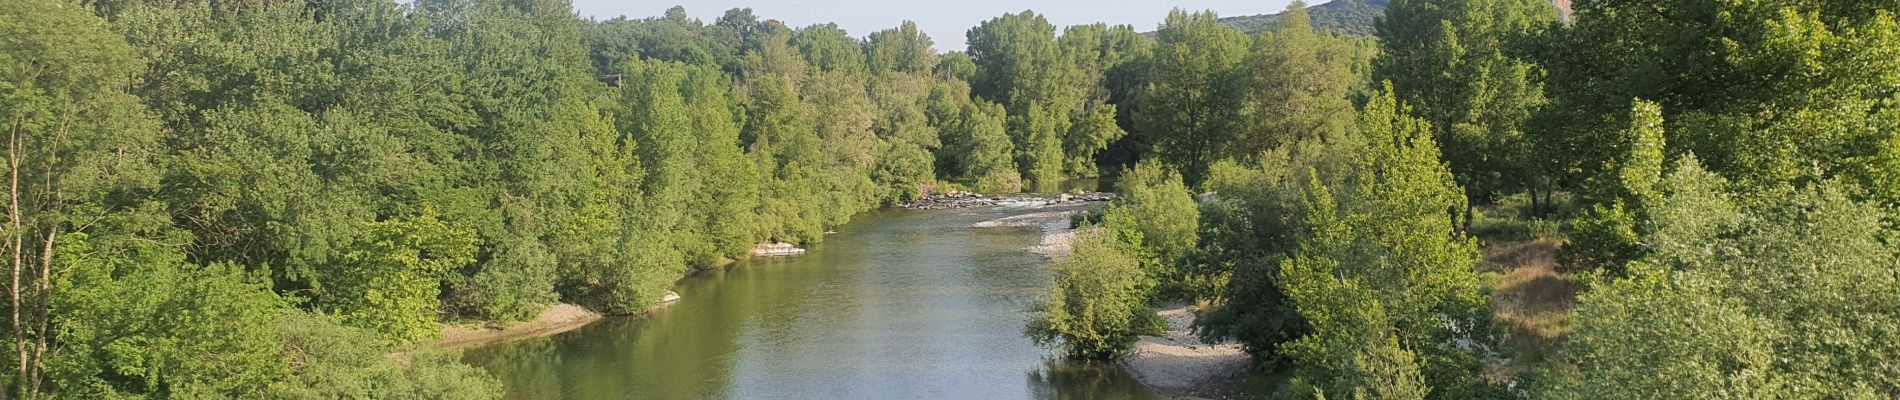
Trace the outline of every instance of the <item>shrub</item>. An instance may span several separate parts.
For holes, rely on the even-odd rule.
[[[1146,294],[1148,285],[1136,257],[1131,256],[1129,249],[1109,232],[1099,229],[1090,229],[1079,234],[1075,240],[1073,253],[1067,258],[1057,261],[1054,266],[1055,282],[1047,302],[1038,304],[1033,311],[1039,314],[1027,325],[1026,332],[1038,345],[1061,348],[1067,357],[1085,359],[1111,359],[1126,353],[1142,333],[1157,333],[1160,329],[1160,319],[1147,304]]]

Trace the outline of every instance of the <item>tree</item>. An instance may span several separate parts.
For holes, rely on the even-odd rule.
[[[1181,291],[1188,278],[1178,266],[1182,259],[1198,243],[1199,211],[1192,192],[1182,183],[1180,175],[1156,163],[1147,161],[1121,176],[1117,182],[1117,198],[1105,212],[1110,215],[1122,214],[1126,218],[1108,218],[1104,228],[1119,232],[1117,236],[1129,241],[1127,248],[1136,250],[1143,271],[1151,281],[1170,291]]]
[[[344,326],[324,315],[292,310],[279,315],[273,323],[283,356],[298,363],[291,378],[275,382],[269,389],[268,397],[290,399],[373,398],[384,399],[438,399],[442,398],[497,399],[502,398],[502,385],[480,368],[461,363],[458,353],[433,349],[400,349],[395,345],[385,344],[370,332]]]
[[[1651,208],[1659,200],[1665,149],[1662,110],[1654,103],[1638,100],[1632,106],[1629,126],[1622,138],[1625,155],[1604,168],[1615,175],[1597,178],[1599,196],[1609,203],[1593,206],[1588,215],[1573,222],[1572,244],[1560,249],[1560,256],[1567,268],[1579,270],[1605,269],[1618,273],[1623,265],[1642,257],[1644,250],[1638,230],[1650,218]]]
[[[1146,292],[1149,286],[1137,258],[1132,255],[1127,243],[1116,234],[1100,229],[1089,229],[1077,235],[1071,255],[1054,263],[1055,282],[1047,302],[1036,306],[1033,311],[1037,314],[1028,324],[1025,332],[1040,345],[1061,347],[1065,356],[1082,359],[1112,359],[1128,351],[1141,334],[1152,333],[1159,330],[1160,319],[1147,305]]]
[[[975,96],[1004,105],[1009,115],[1009,132],[1016,149],[1016,162],[1024,178],[1039,185],[1049,185],[1066,176],[1092,176],[1097,174],[1096,155],[1126,133],[1114,122],[1118,107],[1110,103],[1110,92],[1104,81],[1108,72],[1126,63],[1128,57],[1145,49],[1145,41],[1126,26],[1109,27],[1103,24],[1071,26],[1058,38],[1056,28],[1040,15],[1028,12],[1009,14],[986,21],[968,32],[970,47],[968,55],[978,71],[969,77]]]
[[[1896,45],[1894,14],[1878,5],[1891,3],[1774,1],[1745,5],[1656,0],[1631,2],[1579,2],[1575,24],[1553,33],[1543,65],[1550,71],[1549,88],[1553,102],[1538,119],[1550,134],[1541,138],[1551,157],[1561,162],[1556,171],[1573,171],[1572,181],[1601,174],[1603,165],[1622,154],[1614,144],[1626,99],[1641,98],[1656,102],[1664,112],[1671,159],[1692,152],[1710,169],[1746,187],[1766,187],[1788,182],[1812,183],[1868,170],[1882,142],[1896,135],[1880,115],[1891,109],[1892,92],[1873,82],[1889,79],[1897,61],[1884,51]]]
[[[866,68],[865,55],[857,41],[835,24],[819,24],[797,30],[792,36],[792,44],[798,48],[815,71],[826,72],[839,71],[854,74],[862,74]]]
[[[757,217],[754,213],[759,201],[760,178],[751,160],[745,156],[740,139],[740,122],[734,114],[737,104],[730,94],[731,80],[720,70],[702,66],[689,68],[682,89],[686,109],[696,134],[692,141],[695,171],[700,182],[691,198],[716,200],[696,203],[691,209],[696,223],[703,224],[699,231],[704,232],[706,244],[690,247],[688,254],[689,264],[698,267],[710,267],[721,258],[736,259],[746,256],[756,240]]]
[[[1272,33],[1256,36],[1246,65],[1249,85],[1248,101],[1256,124],[1237,143],[1236,155],[1252,158],[1269,149],[1289,145],[1303,139],[1335,138],[1344,135],[1351,127],[1354,109],[1347,96],[1354,83],[1348,42],[1314,33],[1304,4],[1296,1],[1276,20]]]
[[[759,214],[762,218],[759,233],[761,238],[785,241],[802,241],[822,235],[822,220],[811,207],[815,207],[817,187],[822,160],[817,137],[804,103],[800,102],[791,82],[777,75],[767,75],[748,85],[747,118],[743,134],[750,138],[748,150],[766,185],[762,189]]]
[[[1072,66],[1059,94],[1069,99],[1069,131],[1062,133],[1064,173],[1070,176],[1095,176],[1099,174],[1097,157],[1112,143],[1127,134],[1119,122],[1120,109],[1109,76],[1148,50],[1150,40],[1134,32],[1133,28],[1126,25],[1111,26],[1099,24],[1069,26],[1056,41],[1065,64]]]
[[[71,262],[59,248],[97,228],[95,222],[134,212],[144,206],[135,193],[147,192],[157,184],[153,161],[160,138],[158,124],[127,89],[143,66],[123,38],[109,31],[104,21],[77,7],[55,1],[11,1],[0,6],[0,105],[0,126],[5,128],[6,189],[3,244],[0,249],[8,261],[8,330],[5,336],[15,353],[7,391],[29,397],[43,393],[45,367],[58,341],[52,300],[57,296],[56,273]]]
[[[440,333],[435,323],[443,275],[472,262],[477,238],[469,230],[448,225],[439,219],[433,211],[425,211],[419,215],[410,218],[372,223],[365,230],[368,236],[354,248],[344,251],[333,271],[324,271],[317,283],[319,308],[339,315],[345,324],[375,332],[392,341],[431,338]]]
[[[1390,81],[1400,100],[1414,105],[1419,116],[1432,123],[1434,136],[1459,183],[1469,190],[1470,205],[1524,188],[1535,189],[1525,125],[1531,114],[1545,103],[1539,67],[1526,59],[1526,48],[1556,22],[1556,10],[1545,0],[1394,0],[1388,5],[1386,18],[1377,25],[1383,52],[1374,61],[1374,79]]]
[[[1662,181],[1642,237],[1652,251],[1631,264],[1626,278],[1612,280],[1581,298],[1572,320],[1578,325],[1561,352],[1576,370],[1556,369],[1550,393],[1569,398],[1609,398],[1658,394],[1742,398],[1839,396],[1874,397],[1897,390],[1895,373],[1868,367],[1900,353],[1900,347],[1876,338],[1900,328],[1900,304],[1885,293],[1900,282],[1890,273],[1895,254],[1884,241],[1893,235],[1877,205],[1851,199],[1838,181],[1802,189],[1786,188],[1736,197],[1723,177],[1701,168],[1694,158],[1683,158]],[[1603,390],[1602,382],[1619,382],[1614,390]]]
[[[1244,125],[1242,111],[1233,105],[1243,103],[1245,92],[1242,86],[1232,84],[1245,53],[1246,36],[1239,31],[1221,24],[1214,13],[1191,13],[1174,9],[1158,32],[1153,63],[1150,67],[1151,85],[1143,92],[1135,119],[1138,133],[1147,135],[1156,155],[1162,162],[1179,167],[1188,186],[1199,186],[1212,163],[1224,157]]]
[[[919,30],[915,22],[905,21],[898,27],[872,33],[867,37],[865,48],[868,67],[872,73],[891,72],[913,75],[929,75],[938,65],[938,55],[931,38]]]
[[[259,280],[236,265],[197,266],[183,263],[183,255],[172,248],[110,233],[95,237],[84,232],[63,236],[55,249],[60,269],[53,279],[54,296],[46,307],[59,312],[51,317],[58,330],[56,357],[47,358],[44,392],[83,397],[150,396],[254,397],[271,395],[271,385],[288,377],[291,371],[281,358],[275,318],[287,304],[271,291],[268,280]],[[31,397],[42,386],[35,384],[22,395]]]
[[[802,87],[802,99],[809,110],[828,109],[824,116],[813,120],[821,151],[824,156],[821,193],[822,226],[841,226],[852,216],[875,207],[882,191],[871,175],[879,159],[885,156],[891,146],[873,131],[876,110],[868,95],[865,84],[859,76],[834,71],[814,74]]]
[[[1201,205],[1200,243],[1184,262],[1191,275],[1201,277],[1213,286],[1200,295],[1214,304],[1196,319],[1196,331],[1207,340],[1232,339],[1241,343],[1260,369],[1272,370],[1286,367],[1288,360],[1280,347],[1310,330],[1280,285],[1281,268],[1309,231],[1302,199],[1312,181],[1300,172],[1312,170],[1333,180],[1352,155],[1354,136],[1348,135],[1325,144],[1317,140],[1305,140],[1263,153],[1254,164],[1232,160],[1216,163],[1203,187],[1215,197]]]
[[[954,81],[933,87],[927,110],[929,121],[938,131],[941,148],[936,154],[937,162],[936,172],[941,177],[972,185],[973,190],[988,192],[1014,192],[1022,190],[1022,180],[1013,163],[1013,146],[1006,131],[1006,112],[1000,105],[970,98],[967,84]]]
[[[879,44],[876,40],[893,41],[888,35],[898,35],[906,29],[910,32],[904,42],[914,43],[922,47],[905,51],[916,56],[905,63],[931,65],[909,67],[904,71],[888,70],[876,71],[868,84],[877,117],[873,127],[878,137],[891,146],[879,159],[872,178],[885,184],[884,192],[879,195],[882,205],[908,202],[926,192],[937,176],[935,151],[942,147],[940,128],[931,126],[930,103],[939,83],[929,76],[929,67],[933,67],[937,56],[929,44],[929,38],[916,32],[914,24],[908,24],[898,29],[882,31],[866,44],[866,52],[884,51],[888,57],[890,50],[879,50],[879,46],[892,47],[890,43]]]
[[[1698,398],[1750,398],[1773,397],[1771,370],[1776,351],[1770,346],[1774,331],[1767,321],[1747,314],[1745,305],[1712,291],[1712,281],[1703,275],[1678,273],[1641,265],[1632,267],[1631,275],[1582,295],[1572,317],[1580,323],[1567,339],[1563,353],[1578,367],[1574,374],[1560,377],[1550,390],[1553,397],[1569,398],[1693,397]]]
[[[1309,234],[1301,239],[1298,251],[1280,266],[1280,287],[1312,330],[1285,349],[1299,377],[1337,397],[1361,391],[1411,397],[1460,398],[1499,395],[1498,388],[1476,380],[1478,365],[1475,355],[1446,343],[1459,342],[1485,343],[1493,340],[1487,336],[1488,314],[1473,267],[1478,261],[1476,242],[1460,233],[1453,211],[1463,208],[1464,195],[1440,160],[1427,122],[1413,118],[1388,90],[1370,101],[1358,121],[1361,144],[1338,182],[1320,182],[1317,173],[1310,173],[1304,213]],[[1405,369],[1408,357],[1416,357],[1417,372]],[[1414,384],[1414,374],[1422,374],[1425,387]],[[1367,369],[1381,366],[1402,366],[1395,369]]]

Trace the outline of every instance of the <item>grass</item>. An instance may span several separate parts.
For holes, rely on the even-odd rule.
[[[1558,196],[1560,201],[1546,215],[1560,219],[1548,220],[1530,217],[1527,197],[1520,195],[1501,198],[1496,204],[1480,207],[1472,225],[1472,234],[1481,241],[1484,263],[1479,270],[1497,277],[1491,281],[1491,303],[1494,319],[1505,331],[1508,360],[1494,372],[1502,375],[1517,376],[1556,361],[1557,352],[1571,327],[1568,318],[1582,284],[1577,277],[1560,273],[1556,253],[1565,244],[1563,216],[1575,211],[1568,196]]]
[[[1567,319],[1570,309],[1575,306],[1579,285],[1576,279],[1556,272],[1555,252],[1563,243],[1555,239],[1542,238],[1524,242],[1498,244],[1485,249],[1487,264],[1496,267],[1502,275],[1495,283],[1491,302],[1495,320],[1507,328],[1507,343],[1520,357],[1545,358],[1551,355],[1569,329]]]

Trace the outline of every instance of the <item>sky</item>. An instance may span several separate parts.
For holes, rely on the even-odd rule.
[[[1050,0],[1032,1],[990,0],[841,0],[819,1],[773,0],[573,0],[576,11],[583,16],[607,19],[624,15],[635,19],[662,15],[672,5],[684,6],[689,16],[710,24],[730,8],[750,7],[760,19],[777,19],[792,27],[801,27],[819,23],[834,22],[854,36],[861,38],[869,33],[898,26],[904,20],[914,21],[935,41],[939,51],[965,50],[965,32],[979,23],[1003,14],[1029,9],[1044,15],[1057,27],[1100,22],[1131,25],[1143,32],[1155,30],[1171,8],[1179,7],[1193,11],[1212,10],[1224,17],[1277,13],[1292,0]],[[1324,1],[1309,1],[1310,5]]]

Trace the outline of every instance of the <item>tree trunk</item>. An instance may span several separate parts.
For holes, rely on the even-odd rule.
[[[23,390],[28,376],[28,350],[26,346],[26,333],[21,319],[20,310],[22,306],[21,287],[21,275],[24,269],[24,233],[21,219],[19,177],[21,164],[19,157],[19,134],[17,126],[9,139],[8,154],[9,180],[8,231],[11,247],[12,258],[9,294],[12,328],[17,356],[17,369],[16,382]]]
[[[1539,191],[1536,184],[1530,185],[1529,193],[1530,205],[1529,216],[1533,218],[1541,218],[1539,204]]]
[[[41,375],[43,371],[38,366],[43,364],[46,350],[48,346],[47,339],[50,335],[51,305],[51,295],[52,291],[50,275],[53,258],[53,248],[58,235],[59,229],[48,229],[42,248],[40,270],[37,276],[38,290],[37,295],[40,301],[38,320],[38,329],[35,335],[35,347],[30,362],[29,390],[26,398],[36,398],[40,395],[42,382]]]
[[[1464,212],[1463,230],[1468,236],[1472,232],[1474,209],[1473,201],[1468,200]]]

